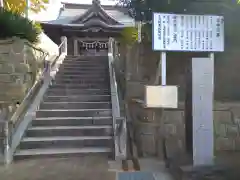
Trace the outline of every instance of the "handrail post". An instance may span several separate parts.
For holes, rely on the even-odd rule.
[[[4,140],[4,162],[5,164],[9,164],[11,160],[10,157],[10,151],[9,136],[9,123],[10,122],[6,121],[4,123],[4,138],[3,136]]]
[[[47,60],[43,61],[45,62],[45,66],[44,64],[45,68],[44,69],[45,71],[43,75],[44,80],[46,83],[49,79],[51,75],[51,62]]]
[[[62,36],[61,38],[61,42],[62,46],[60,48],[61,53],[65,53],[67,56],[67,37],[66,36]]]

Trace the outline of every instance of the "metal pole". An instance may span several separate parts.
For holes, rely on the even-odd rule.
[[[142,40],[141,35],[142,23],[140,20],[137,24],[138,32],[138,43],[141,43]]]
[[[4,6],[4,0],[0,0],[0,7],[3,8]]]
[[[167,69],[166,64],[166,52],[161,52],[161,85],[165,86],[166,84],[166,67]]]
[[[26,0],[26,6],[25,13],[25,17],[28,18],[29,14],[28,15],[29,5],[29,0]]]

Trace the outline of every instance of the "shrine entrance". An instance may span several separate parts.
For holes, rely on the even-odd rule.
[[[74,54],[75,56],[88,55],[94,55],[99,56],[106,55],[108,51],[108,43],[107,39],[105,40],[87,39],[84,40],[80,38],[76,38],[75,40],[74,38]]]
[[[123,29],[127,27],[135,27],[135,22],[133,18],[128,15],[128,11],[123,7],[119,6],[115,6],[101,5],[100,0],[92,0],[92,4],[86,5],[68,3],[64,3],[64,6],[59,16],[59,19],[52,21],[49,23],[43,23],[41,24],[47,34],[56,44],[60,44],[62,42],[59,42],[61,36],[67,37],[67,41],[68,45],[67,52],[68,55],[78,56],[87,55],[106,55],[108,50],[108,41],[110,37],[115,37],[113,38],[121,37]]]

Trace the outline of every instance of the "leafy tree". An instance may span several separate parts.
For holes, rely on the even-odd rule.
[[[188,6],[191,1],[195,1],[193,0],[119,0],[119,4],[124,6],[128,8],[132,16],[137,20],[145,21],[146,22],[150,22],[152,19],[152,13],[155,12],[159,12],[178,13],[183,13],[184,11]]]
[[[11,11],[16,13],[23,14],[25,12],[26,8],[26,0],[3,0],[4,2],[4,8],[8,10],[12,10]],[[49,2],[49,0],[29,0],[29,10],[37,13],[38,12],[42,10],[43,9],[45,9],[46,4],[50,3]]]
[[[5,39],[15,37],[19,37],[19,38],[28,40],[31,43],[37,43],[39,40],[39,36],[42,31],[40,24],[30,21],[29,19],[24,17],[18,13],[13,12],[5,9],[0,9],[0,30],[1,28],[0,35],[0,39]]]
[[[184,13],[190,2],[195,0],[119,0],[119,5],[126,7],[129,11],[130,15],[137,21],[141,21],[145,23],[144,24],[142,28],[142,32],[143,38],[144,40],[151,41],[152,29],[152,13],[154,12],[158,12],[179,13]],[[131,33],[129,29],[126,34],[126,30],[123,36],[125,39],[129,39],[127,41],[131,40],[133,36],[136,32],[136,30],[132,31]]]
[[[191,3],[196,2],[204,2],[224,4],[222,10],[222,11],[230,13],[236,13],[240,12],[240,6],[236,6],[236,4],[240,4],[240,0],[228,1],[222,1],[202,0],[119,0],[119,5],[124,6],[128,9],[131,16],[137,21],[141,21],[145,24],[142,28],[142,34],[147,41],[151,41],[152,37],[152,16],[153,12],[179,13],[184,14],[189,7]],[[130,33],[128,30],[129,34],[124,34],[125,38],[129,39],[131,38],[133,33]],[[234,29],[239,30],[234,25]],[[217,5],[216,8],[214,9],[217,9]]]

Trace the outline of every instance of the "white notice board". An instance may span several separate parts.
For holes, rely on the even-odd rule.
[[[224,51],[224,20],[222,16],[202,15],[193,15],[173,14],[157,13],[153,13],[153,41],[152,39],[153,45],[153,50],[158,51],[190,51],[195,52],[193,51],[200,52],[220,52]]]

